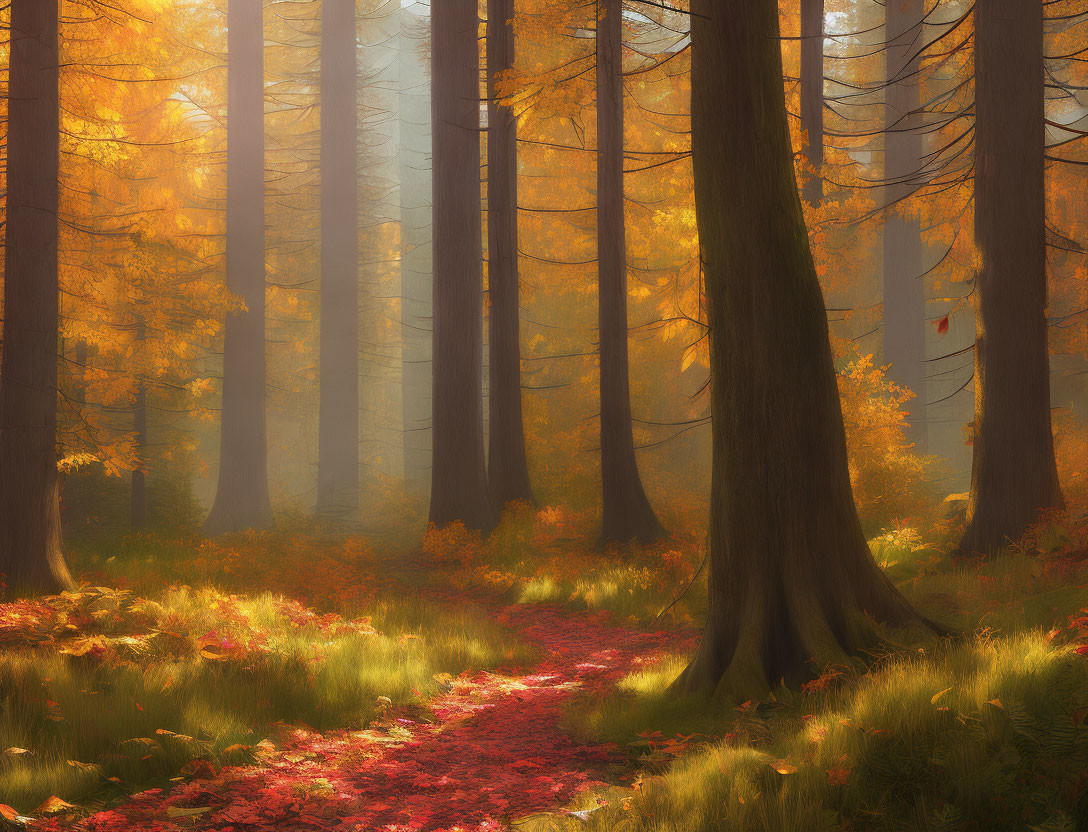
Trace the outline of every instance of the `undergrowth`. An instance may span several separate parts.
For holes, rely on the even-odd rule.
[[[200,776],[210,767],[244,763],[290,724],[326,728],[362,726],[394,707],[413,709],[426,719],[425,701],[463,670],[527,664],[532,653],[482,611],[472,606],[445,607],[406,594],[375,574],[366,544],[349,538],[336,543],[253,534],[229,543],[162,542],[145,535],[117,542],[115,546],[87,545],[72,558],[80,574],[95,580],[74,593],[0,605],[0,802],[26,814],[53,795],[70,802],[100,801],[167,779]]]

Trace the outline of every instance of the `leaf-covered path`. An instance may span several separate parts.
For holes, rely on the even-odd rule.
[[[604,779],[621,757],[615,746],[577,744],[560,726],[563,703],[575,694],[608,686],[625,674],[668,650],[692,643],[692,633],[647,633],[612,626],[599,616],[571,613],[547,605],[501,607],[493,614],[526,641],[540,646],[543,659],[528,672],[505,675],[480,672],[453,679],[447,692],[429,703],[436,719],[434,723],[413,719],[396,711],[372,730],[331,732],[291,731],[278,748],[263,751],[256,766],[224,769],[166,791],[148,790],[120,807],[96,814],[79,823],[88,832],[215,830],[222,832],[253,830],[349,830],[480,832],[507,829],[512,819],[567,805],[577,793]]]

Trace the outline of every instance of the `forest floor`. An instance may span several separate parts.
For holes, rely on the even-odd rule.
[[[80,827],[95,832],[124,832],[128,830],[259,829],[298,830],[508,830],[510,820],[561,809],[589,788],[618,784],[630,769],[616,744],[579,744],[563,727],[564,706],[574,694],[601,693],[630,672],[655,663],[665,651],[687,649],[695,642],[695,632],[646,632],[610,625],[601,614],[575,613],[549,605],[496,607],[495,618],[542,652],[542,659],[527,671],[468,672],[449,681],[447,690],[428,703],[428,718],[391,708],[365,730],[320,732],[299,727],[285,730],[279,741],[259,750],[255,766],[208,768],[172,790],[153,789],[134,795],[132,801],[83,819]],[[39,829],[63,829],[67,824],[56,820],[34,824]],[[458,596],[446,594],[434,600],[456,605]]]
[[[536,815],[582,816],[568,810],[582,793],[612,785],[631,790],[638,773],[621,745],[572,738],[567,714],[574,700],[608,694],[619,680],[657,664],[665,655],[694,648],[698,631],[688,627],[665,630],[619,624],[607,611],[580,611],[552,603],[509,603],[509,593],[493,586],[454,587],[465,564],[429,554],[380,552],[280,537],[277,545],[296,554],[279,568],[254,568],[255,555],[274,558],[275,544],[239,545],[240,558],[215,550],[206,559],[192,553],[143,558],[130,553],[84,562],[84,582],[134,587],[150,597],[156,584],[170,582],[161,603],[171,612],[144,626],[156,643],[171,629],[197,634],[206,625],[168,597],[193,591],[173,580],[184,576],[218,585],[213,595],[187,599],[188,605],[210,607],[220,626],[196,638],[200,666],[223,676],[246,662],[259,613],[226,592],[239,586],[275,589],[318,606],[372,606],[402,595],[428,607],[427,617],[399,634],[397,648],[437,641],[438,630],[460,643],[462,673],[415,674],[403,696],[370,695],[397,684],[377,681],[355,719],[339,717],[330,722],[362,722],[350,729],[319,729],[297,718],[273,723],[259,743],[244,746],[201,726],[187,735],[168,714],[152,733],[130,724],[115,748],[133,747],[149,764],[181,745],[185,747],[161,768],[176,775],[162,786],[125,794],[145,777],[117,764],[118,753],[98,753],[95,763],[64,762],[107,788],[66,783],[84,797],[79,806],[51,794],[28,816],[0,805],[0,825],[45,830],[80,828],[94,832],[253,829],[302,830],[501,830]],[[10,604],[0,619],[0,638],[33,630],[31,615],[48,622],[26,644],[58,653],[66,671],[76,668],[79,699],[120,687],[110,676],[124,664],[136,664],[147,678],[159,662],[178,661],[179,656],[121,656],[131,626],[122,623],[145,614],[149,603],[126,588],[85,587],[79,592],[26,605]],[[79,729],[79,707],[55,691],[58,681],[47,667],[34,680],[59,700],[45,699],[45,721],[36,731],[10,732],[3,743],[26,742],[0,756],[0,786],[24,787],[45,754],[43,733],[55,727]],[[132,693],[136,721],[143,721],[158,692],[151,685]],[[288,609],[294,627],[314,624],[309,606]],[[203,687],[219,687],[224,698],[254,695],[211,678]],[[117,701],[88,700],[95,712],[118,709]],[[409,651],[392,658],[399,665],[418,663],[421,655]],[[96,626],[116,607],[117,630]],[[351,620],[326,614],[337,634]],[[15,721],[9,699],[0,727]],[[425,671],[448,666],[427,655]],[[99,749],[67,752],[94,759]],[[363,627],[390,625],[367,616]],[[494,632],[481,626],[481,616],[494,622]],[[496,639],[513,642],[497,650]],[[96,725],[88,733],[109,733]],[[146,540],[135,551],[150,551]],[[329,659],[319,651],[314,663]]]
[[[606,832],[1001,830],[1067,832],[1088,828],[1088,512],[1045,522],[1016,549],[990,560],[964,560],[906,527],[873,539],[874,556],[915,606],[963,634],[960,638],[888,643],[884,652],[849,666],[813,667],[813,679],[798,690],[778,689],[757,703],[674,697],[668,686],[692,654],[706,605],[699,540],[678,538],[646,550],[593,551],[577,533],[579,519],[547,507],[509,518],[486,542],[455,527],[427,537],[421,551],[303,528],[215,541],[135,535],[76,541],[69,553],[81,590],[49,598],[0,603],[0,828],[106,831],[255,830]]]

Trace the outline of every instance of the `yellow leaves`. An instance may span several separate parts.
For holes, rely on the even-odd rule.
[[[935,704],[946,694],[950,692],[954,688],[950,687],[939,692],[930,698],[931,704]]]
[[[769,763],[768,764],[773,770],[782,775],[789,775],[797,773],[798,770],[796,766],[785,760],[776,760]]]
[[[687,347],[683,354],[681,364],[681,372],[686,371],[694,364],[698,362],[701,367],[709,367],[709,340],[704,338]]]
[[[97,635],[82,637],[65,642],[57,649],[57,653],[78,657],[90,655],[104,655],[110,647],[109,641],[105,636]]]
[[[67,474],[85,466],[97,463],[99,460],[96,455],[86,452],[78,452],[64,457],[58,460],[57,465],[58,471]]]

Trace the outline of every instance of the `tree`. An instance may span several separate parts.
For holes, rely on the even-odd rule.
[[[843,425],[824,304],[813,261],[795,179],[783,91],[778,6],[774,0],[754,0],[726,8],[710,0],[692,3],[692,106],[694,178],[711,336],[713,467],[710,528],[709,608],[706,627],[698,652],[676,685],[683,690],[717,689],[740,699],[755,698],[779,682],[794,683],[820,668],[810,663],[839,662],[876,639],[868,617],[893,625],[907,625],[920,620],[872,560],[852,498]]]
[[[263,12],[262,1],[229,0],[228,19],[227,253],[227,287],[245,302],[245,310],[228,317],[225,330],[219,478],[215,500],[204,528],[210,535],[272,526],[272,514],[268,487],[265,398],[265,320],[264,171]]]
[[[323,0],[321,50],[321,291],[319,439],[317,509],[320,516],[340,518],[351,515],[358,507],[359,478],[358,271],[358,199],[356,165],[357,135],[357,92],[355,0]]]
[[[429,35],[419,13],[423,4],[413,3],[400,10],[400,33],[398,114],[399,124],[398,170],[401,231],[400,268],[401,381],[404,475],[405,489],[413,495],[425,495],[430,488],[432,389],[431,341],[432,331],[432,262],[431,97],[426,65],[419,53],[425,49],[429,52]]]
[[[1044,168],[1045,164],[1043,4],[1011,0],[989,0],[975,5],[975,238],[982,264],[976,276],[975,411],[972,480],[966,533],[961,545],[966,551],[989,553],[1019,538],[1041,510],[1062,505],[1053,444],[1047,323],[1047,279]]]
[[[144,528],[148,522],[147,501],[147,481],[146,469],[149,446],[148,437],[148,421],[147,390],[144,378],[138,374],[135,382],[136,388],[132,414],[132,430],[135,442],[136,462],[131,473],[131,490],[130,521],[133,528]],[[142,344],[146,339],[146,325],[141,315],[137,323],[137,343]]]
[[[73,586],[61,549],[57,454],[58,257],[59,93],[59,21],[57,0],[12,0],[10,7],[10,48],[7,133],[7,186],[5,252],[3,348],[0,369],[0,573],[16,591],[55,591]]]
[[[883,233],[884,329],[884,360],[890,367],[889,376],[894,383],[914,393],[916,398],[906,403],[911,439],[921,451],[926,447],[925,279],[920,219],[906,211],[904,203],[920,188],[925,148],[921,119],[920,71],[923,46],[924,3],[920,0],[886,3],[886,93],[884,147],[885,171],[884,203],[886,208]]]
[[[476,0],[448,0],[431,6],[433,170],[433,337],[433,446],[430,521],[441,527],[460,520],[472,529],[489,530],[496,520],[485,473],[482,415],[482,221],[481,217],[478,16]]]
[[[622,0],[599,0],[596,46],[597,104],[597,185],[601,429],[602,523],[601,541],[626,543],[636,539],[647,543],[665,534],[646,496],[637,467],[631,421],[628,350],[626,231],[624,213],[624,92],[622,62]]]
[[[801,0],[801,35],[800,110],[801,126],[806,136],[804,151],[806,160],[813,173],[804,185],[803,196],[812,205],[817,206],[823,201],[823,182],[821,172],[824,160],[824,36],[825,0]]]
[[[533,502],[526,457],[522,412],[518,236],[518,179],[517,120],[511,109],[501,104],[495,85],[501,73],[513,67],[515,52],[513,25],[514,0],[489,0],[486,38],[488,83],[488,259],[489,315],[489,483],[495,503],[499,508],[513,501]]]

